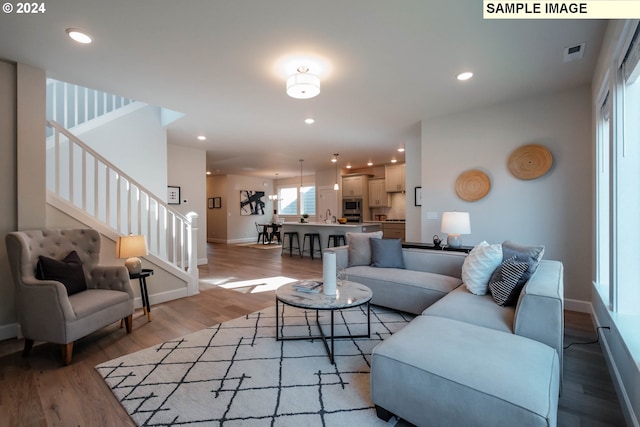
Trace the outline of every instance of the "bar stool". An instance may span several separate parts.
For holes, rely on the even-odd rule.
[[[302,251],[299,242],[299,237],[298,232],[284,232],[282,239],[282,248],[281,255],[283,254],[286,248],[287,236],[289,240],[288,248],[291,256],[292,256],[292,252],[294,248],[298,250],[301,257],[302,255]],[[296,241],[296,247],[293,246],[293,240],[294,236]]]
[[[333,247],[341,246],[342,245],[346,245],[346,243],[345,236],[341,234],[339,235],[333,234],[328,236],[328,240],[327,247],[331,247],[331,243],[333,240]]]
[[[320,233],[305,233],[303,239],[303,245],[302,249],[301,256],[303,256],[304,252],[309,252],[312,260],[314,259],[314,253],[316,250],[320,252],[320,257],[322,260],[322,250],[320,238]],[[307,246],[307,239],[309,239],[309,250],[305,249]],[[317,239],[317,248],[315,248],[315,242]]]

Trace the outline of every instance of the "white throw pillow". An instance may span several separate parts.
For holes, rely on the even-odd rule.
[[[473,248],[465,260],[462,267],[462,279],[464,284],[471,293],[478,295],[485,295],[488,291],[488,284],[492,274],[502,262],[502,244],[488,244],[485,240]]]

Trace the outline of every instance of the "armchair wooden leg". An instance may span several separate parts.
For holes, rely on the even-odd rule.
[[[72,358],[73,346],[73,342],[69,342],[71,343],[63,344],[61,345],[63,362],[64,365],[67,366],[71,363]]]
[[[121,320],[125,323],[127,333],[131,333],[133,324],[132,321],[133,316],[131,315],[130,315],[125,318]]]
[[[23,357],[27,357],[31,350],[33,346],[34,342],[34,340],[26,339],[25,337],[24,347],[22,355]]]

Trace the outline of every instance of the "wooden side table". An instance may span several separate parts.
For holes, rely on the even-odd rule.
[[[151,310],[150,306],[148,290],[147,289],[146,278],[154,274],[154,269],[141,269],[143,270],[139,273],[130,274],[130,279],[137,279],[139,280],[141,296],[142,300],[143,312],[147,315],[148,321],[151,321]]]

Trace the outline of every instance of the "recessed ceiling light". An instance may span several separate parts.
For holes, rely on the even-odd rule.
[[[211,175],[212,174],[211,171],[207,171],[206,174],[207,175]]]
[[[372,166],[373,164],[374,163],[370,161],[368,162],[367,163],[368,166]]]
[[[92,37],[86,33],[81,30],[73,28],[67,28],[66,31],[69,37],[75,41],[82,44],[87,44],[92,43]]]
[[[401,147],[396,150],[399,152],[405,152],[405,148],[403,147]]]
[[[334,156],[331,160],[331,162],[336,163],[337,161],[337,157]]]
[[[312,124],[316,121],[312,118],[307,118],[304,120],[306,124]]]
[[[397,161],[397,159],[393,159],[392,158],[391,163],[396,163]]]
[[[347,164],[346,167],[347,169],[351,169],[353,167],[349,164]]]
[[[197,139],[201,141],[205,141],[207,139],[206,136],[202,135],[198,135],[200,136],[197,136]]]
[[[461,81],[465,81],[470,79],[473,77],[473,73],[471,72],[464,72],[457,75],[457,79]]]

